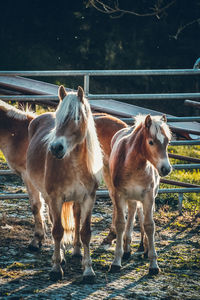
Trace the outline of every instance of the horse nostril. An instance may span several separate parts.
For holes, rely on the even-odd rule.
[[[163,166],[161,168],[162,175],[165,176],[169,174],[171,170],[171,167],[167,167]]]
[[[60,151],[58,152],[63,151],[63,146],[64,145],[60,144],[58,145],[58,149],[56,150]]]

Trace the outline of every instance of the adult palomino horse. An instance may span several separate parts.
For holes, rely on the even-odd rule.
[[[130,235],[132,231],[132,221],[135,210],[137,200],[142,204],[144,216],[144,229],[147,236],[148,244],[148,257],[150,261],[149,274],[156,274],[160,271],[157,262],[157,256],[154,244],[154,238],[155,226],[153,216],[154,200],[157,194],[160,176],[165,176],[171,172],[171,166],[168,158],[167,147],[171,137],[170,131],[167,125],[165,116],[159,117],[146,116],[140,116],[136,118],[136,123],[134,127],[126,128],[119,131],[113,137],[111,145],[111,152],[109,160],[109,167],[110,177],[107,184],[112,193],[116,210],[114,223],[115,225],[117,238],[116,243],[115,256],[111,266],[111,272],[118,272],[121,267],[121,260],[124,252],[130,252]],[[125,222],[125,208],[128,204],[128,215],[127,222]],[[124,229],[125,230],[124,241],[123,239]]]
[[[28,127],[30,122],[34,119],[35,115],[27,112],[24,112],[0,100],[0,147],[7,161],[10,168],[17,174],[22,178],[27,188],[29,194],[29,198],[33,215],[34,215],[35,223],[34,237],[31,242],[29,246],[30,249],[38,249],[44,236],[44,225],[43,218],[41,213],[42,207],[41,201],[39,195],[39,193],[32,184],[27,177],[26,168],[26,153],[28,145]]]
[[[97,137],[94,122],[89,103],[84,96],[83,90],[80,86],[77,93],[71,92],[67,94],[63,86],[60,86],[58,94],[60,101],[59,105],[55,113],[45,113],[35,118],[31,123],[29,127],[29,136],[30,140],[27,155],[27,172],[31,181],[41,193],[49,207],[49,211],[52,222],[52,232],[54,243],[53,265],[50,276],[53,280],[61,279],[63,275],[61,264],[63,256],[61,249],[64,230],[71,230],[73,226],[72,217],[72,208],[75,207],[74,212],[79,218],[79,228],[81,223],[81,228],[80,233],[84,251],[82,263],[84,269],[83,276],[85,280],[94,278],[95,274],[92,268],[89,245],[91,236],[91,231],[90,227],[92,210],[95,199],[95,195],[102,166],[102,156],[100,146]],[[64,202],[68,203],[62,211],[62,206]]]

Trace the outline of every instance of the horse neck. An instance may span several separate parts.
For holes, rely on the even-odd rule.
[[[128,152],[127,158],[129,162],[133,162],[134,165],[137,169],[137,167],[145,165],[147,163],[147,159],[145,153],[145,141],[146,139],[144,130],[145,130],[143,126],[142,125],[132,131],[128,138],[127,149],[127,154]]]

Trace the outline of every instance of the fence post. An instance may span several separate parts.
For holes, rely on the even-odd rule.
[[[87,74],[88,75],[84,75],[84,90],[86,97],[89,93],[89,75]]]
[[[183,197],[183,193],[178,193],[179,203],[178,207],[179,211],[179,214],[182,215],[182,207]]]

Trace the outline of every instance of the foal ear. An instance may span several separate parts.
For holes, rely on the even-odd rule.
[[[163,114],[161,118],[162,121],[166,123],[167,123],[167,118],[165,114]]]
[[[152,123],[152,120],[150,115],[148,114],[145,119],[145,127],[149,129]]]
[[[59,85],[58,96],[61,102],[67,95],[67,93],[63,85],[61,85],[60,87]]]
[[[82,87],[80,86],[78,86],[78,87],[77,95],[79,99],[83,104],[84,102],[84,91]]]

